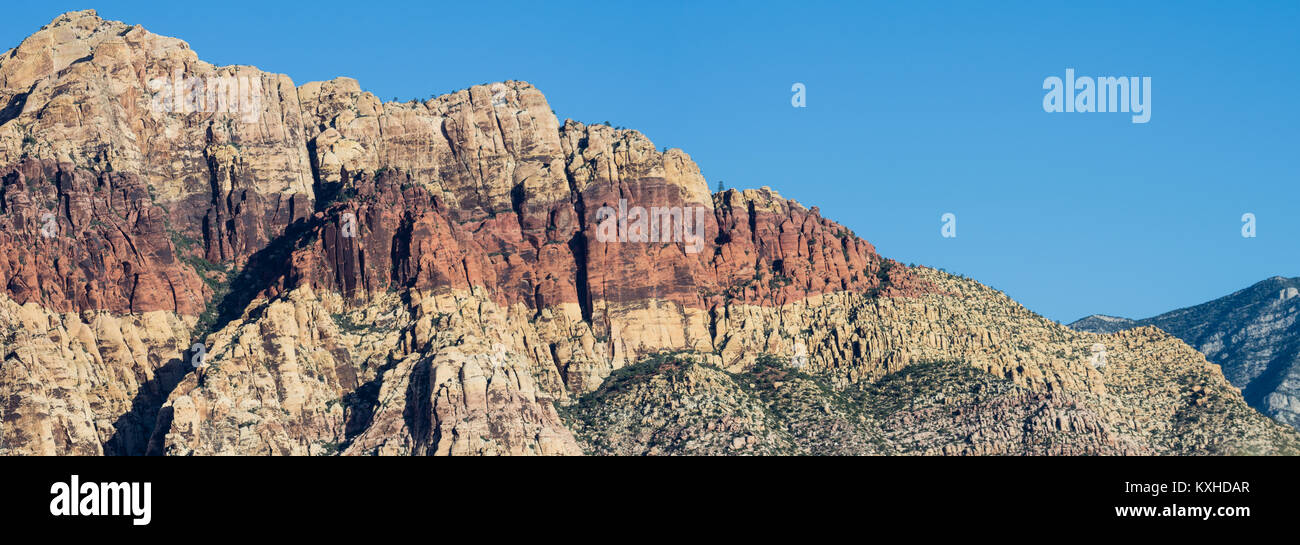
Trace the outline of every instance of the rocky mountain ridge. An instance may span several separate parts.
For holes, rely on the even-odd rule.
[[[1102,323],[1093,316],[1069,324],[1072,329],[1093,332],[1110,332],[1142,326],[1155,326],[1183,340],[1204,354],[1211,361],[1221,366],[1225,375],[1234,386],[1241,388],[1248,403],[1265,414],[1293,427],[1300,427],[1300,322],[1300,279],[1275,276],[1213,301],[1139,320],[1115,319]]]
[[[1138,322],[1134,320],[1126,318],[1096,314],[1085,317],[1068,325],[1073,329],[1095,333],[1113,333],[1141,326]]]
[[[640,132],[557,119],[539,90],[517,80],[477,86],[421,102],[383,103],[348,78],[302,84],[249,67],[217,67],[201,62],[185,43],[82,11],[62,15],[0,59],[0,242],[7,257],[0,259],[0,454],[594,454],[743,452],[837,454],[1261,454],[1297,452],[1300,437],[1249,409],[1215,366],[1178,340],[1150,327],[1102,337],[1054,325],[978,282],[889,260],[848,229],[769,189],[713,192],[687,153],[659,149]],[[178,72],[196,77],[235,77],[258,82],[257,113],[158,109],[153,81]],[[631,206],[655,219],[611,218],[601,212]],[[1096,369],[1089,358],[1098,343],[1109,352],[1107,368]],[[698,217],[705,236],[692,242],[682,222]],[[617,370],[653,366],[659,366],[627,383]],[[686,402],[722,408],[701,418]],[[637,409],[657,416],[632,424]]]

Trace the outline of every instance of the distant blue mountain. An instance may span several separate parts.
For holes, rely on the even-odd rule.
[[[1227,296],[1202,304],[1139,320],[1100,315],[1088,316],[1069,325],[1072,329],[1097,333],[1111,333],[1139,326],[1154,325],[1183,340],[1200,351],[1211,361],[1219,365],[1231,383],[1241,389],[1248,404],[1279,421],[1300,429],[1300,319],[1300,279],[1275,276]]]

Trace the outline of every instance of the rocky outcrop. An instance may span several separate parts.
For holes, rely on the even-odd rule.
[[[1109,332],[1143,326],[1157,327],[1181,339],[1201,352],[1211,361],[1219,365],[1231,383],[1242,390],[1246,400],[1251,406],[1283,423],[1300,428],[1300,321],[1300,278],[1273,277],[1240,291],[1210,302],[1144,319],[1111,323],[1117,327],[1099,328],[1094,315],[1069,325],[1080,331]]]
[[[770,357],[739,373],[729,373],[685,354],[661,355],[617,373],[602,387],[565,410],[588,453],[622,455],[812,454],[817,455],[1005,455],[1150,454],[1154,450],[1114,431],[1094,408],[1096,401],[1081,395],[1030,391],[957,362],[915,364],[875,382],[840,391],[815,376],[791,368],[788,363]]]
[[[172,312],[158,311],[122,315],[106,311],[64,312],[51,311],[33,302],[20,305],[0,294],[0,349],[3,353],[0,378],[0,455],[27,454],[51,455],[60,454],[90,455],[143,453],[153,429],[159,407],[186,371],[183,361],[189,327]]]
[[[170,235],[166,209],[150,200],[149,186],[135,174],[88,170],[47,160],[24,159],[0,179],[0,247],[5,257],[0,260],[0,278],[9,297],[20,303],[34,302],[55,311],[107,310],[118,313],[165,311],[194,316],[202,312],[212,294],[194,269],[183,263]]]
[[[1140,326],[1137,321],[1126,318],[1096,314],[1084,318],[1069,324],[1070,328],[1080,331],[1084,331],[1094,333],[1113,333]]]
[[[532,360],[522,355],[529,349],[529,339],[513,337],[507,327],[522,316],[508,316],[490,302],[470,296],[429,296],[410,309],[394,293],[378,297],[363,307],[347,309],[337,293],[318,298],[309,288],[302,288],[270,301],[265,301],[209,339],[211,367],[186,377],[162,410],[169,423],[160,427],[157,441],[165,454],[275,454],[298,455],[347,454],[479,454],[574,454],[579,452],[552,405],[554,387],[540,384]]]
[[[515,81],[478,86],[424,101],[382,103],[349,78],[294,86],[285,76],[202,63],[185,43],[79,11],[61,16],[0,59],[0,226],[0,281],[0,453],[286,454],[864,453],[983,454],[1266,453],[1294,452],[1298,437],[1251,411],[1212,365],[1180,342],[1152,329],[1108,338],[1068,331],[975,282],[889,260],[849,230],[768,188],[712,193],[695,163],[681,150],[658,148],[640,132],[558,120],[537,88]],[[647,382],[614,373],[666,351],[692,353],[692,365],[658,367]],[[189,79],[167,100],[165,77],[234,78],[250,96]],[[915,372],[938,377],[936,386],[913,391],[895,386]],[[1097,342],[1110,350],[1110,365],[1099,372],[1088,357]],[[918,366],[951,361],[938,372]]]
[[[79,169],[140,179],[151,201],[163,207],[165,221],[180,235],[204,243],[197,254],[213,262],[242,262],[295,220],[310,213],[313,193],[310,165],[306,152],[297,92],[287,76],[265,73],[249,67],[217,67],[201,61],[184,41],[152,34],[141,27],[100,19],[93,10],[63,14],[0,59],[0,98],[5,104],[0,120],[0,169],[18,163],[26,156],[65,165],[69,174]],[[237,108],[218,99],[222,81],[243,84]],[[75,221],[66,209],[57,215],[60,224]]]
[[[177,416],[161,441],[168,453],[280,452],[287,453],[547,453],[666,454],[776,453],[905,454],[1258,454],[1298,452],[1297,434],[1252,411],[1214,365],[1182,342],[1152,327],[1106,336],[1075,332],[1031,313],[986,286],[928,269],[912,271],[939,292],[904,299],[852,293],[832,294],[778,307],[733,303],[716,313],[735,321],[710,324],[710,344],[763,357],[729,364],[724,350],[701,354],[688,350],[684,361],[651,354],[649,364],[617,365],[593,336],[594,325],[543,311],[540,316],[522,302],[501,308],[481,289],[379,295],[358,306],[303,286],[259,304],[215,336],[212,378],[186,377],[168,403]],[[563,380],[574,362],[556,347],[599,361],[592,369],[609,369],[589,392]],[[280,329],[308,330],[321,340],[280,340]],[[1099,370],[1091,364],[1095,344],[1104,345],[1108,363]],[[290,305],[294,306],[297,326],[279,325]],[[238,348],[223,348],[227,335],[248,339]],[[314,434],[284,432],[306,421]],[[567,426],[551,411],[554,406],[567,413]],[[289,345],[302,347],[291,357],[283,355]],[[257,406],[239,414],[233,405]]]
[[[161,329],[148,357],[96,360],[114,403],[100,402],[91,385],[66,391],[94,410],[68,412],[81,420],[67,429],[98,428],[99,448],[113,453],[141,453],[153,427],[152,416],[184,370],[169,368],[171,350],[191,344],[194,329],[213,325],[212,313],[229,270],[237,270],[296,219],[310,215],[314,195],[295,88],[288,78],[247,67],[216,67],[200,61],[186,43],[118,22],[104,20],[89,10],[63,14],[0,57],[0,253],[0,295],[21,305],[36,304],[49,313],[108,313],[127,322],[161,311],[175,327]],[[44,397],[54,383],[32,369],[13,368],[0,389],[13,395],[13,407]],[[241,109],[231,108],[219,82],[242,82]],[[60,440],[58,452],[91,452],[77,440]],[[129,426],[101,425],[109,414],[135,422]],[[25,431],[6,425],[7,434],[44,433],[41,426]],[[20,353],[19,346],[1,345],[7,355]],[[7,443],[21,453],[25,447],[15,438]],[[96,337],[92,345],[117,342]],[[161,90],[175,91],[165,102]]]

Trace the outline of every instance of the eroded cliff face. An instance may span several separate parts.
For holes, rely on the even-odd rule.
[[[200,60],[184,41],[152,34],[141,27],[103,20],[90,10],[62,15],[0,59],[0,97],[5,103],[0,119],[0,165],[13,165],[25,157],[36,157],[64,165],[67,172],[84,169],[143,179],[151,201],[164,207],[166,219],[177,233],[204,243],[203,256],[213,262],[242,261],[280,233],[293,220],[310,213],[313,198],[311,169],[306,150],[297,91],[287,76],[265,73],[250,67],[216,67]],[[216,104],[217,81],[242,81],[250,93],[233,112]],[[169,102],[159,100],[163,87],[177,91]],[[73,220],[65,211],[58,222]]]
[[[5,354],[0,370],[0,455],[29,454],[47,455],[66,454],[85,455],[143,453],[155,424],[159,405],[186,372],[182,360],[190,327],[173,312],[155,311],[133,314],[120,314],[107,311],[56,312],[32,302],[21,305],[0,294],[0,348]]]
[[[0,295],[0,452],[114,454],[524,454],[645,453],[647,437],[700,437],[682,452],[928,453],[1266,453],[1294,451],[1298,439],[1249,409],[1213,366],[1181,342],[1149,328],[1106,338],[1069,331],[975,282],[890,261],[849,230],[768,189],[711,193],[693,160],[681,150],[659,150],[640,132],[558,120],[537,88],[515,81],[478,86],[422,102],[382,103],[349,78],[294,86],[287,78],[246,67],[214,67],[199,61],[185,43],[79,11],[61,17],[0,59],[0,155],[4,294]],[[154,81],[179,69],[189,75],[255,78],[257,112],[176,112],[157,108]],[[808,414],[838,398],[852,401],[833,417],[757,422],[777,403],[764,394],[728,394],[759,372],[762,353],[785,362],[799,396],[779,410]],[[667,350],[686,353],[701,366],[628,399],[604,385],[612,373]],[[937,375],[955,387],[910,391],[889,386],[915,365],[960,362]],[[1111,366],[1100,372],[1088,363],[1093,343],[1106,344]],[[710,404],[722,422],[689,413],[689,401]],[[879,409],[901,394],[918,403],[907,411]],[[658,416],[631,426],[623,423],[637,406]],[[201,344],[208,368],[191,368],[193,343]],[[966,413],[934,419],[948,404],[961,403]],[[56,237],[42,234],[47,213],[55,217]]]
[[[215,67],[199,60],[186,43],[83,11],[65,13],[0,57],[0,252],[1,295],[19,304],[35,303],[50,313],[108,312],[124,321],[155,312],[166,312],[171,326],[145,341],[149,357],[109,365],[108,380],[116,396],[146,408],[131,419],[149,419],[168,392],[166,387],[150,394],[144,386],[161,387],[180,379],[150,382],[173,359],[166,355],[179,346],[189,346],[194,326],[214,303],[226,270],[237,270],[296,219],[310,214],[313,198],[311,170],[303,140],[296,90],[289,78],[244,67]],[[117,404],[81,399],[92,411],[72,428],[100,427],[100,438],[122,437],[103,447],[114,453],[142,453],[154,423],[132,424],[133,432],[116,433],[112,422],[126,414]],[[256,115],[244,115],[204,103],[216,89],[189,85],[222,79],[249,82],[244,108],[256,108]],[[50,388],[54,383],[27,373],[0,385],[9,399],[37,399],[36,387]],[[165,87],[179,90],[166,107],[159,106],[157,91]],[[5,438],[6,447],[22,452],[29,447],[17,438]],[[29,433],[7,422],[4,435]],[[4,345],[7,355],[17,347]]]
[[[501,308],[482,288],[380,295],[354,307],[332,292],[322,297],[305,285],[273,299],[218,334],[208,377],[187,376],[167,403],[176,416],[162,443],[168,453],[519,454],[529,453],[668,454],[838,453],[843,454],[1258,454],[1298,452],[1295,433],[1250,410],[1216,367],[1180,341],[1151,327],[1105,336],[1075,332],[1034,315],[1001,294],[973,282],[926,268],[913,273],[942,291],[903,299],[845,292],[776,307],[733,301],[710,311],[733,318],[732,326],[697,332],[713,344],[776,359],[782,363],[728,362],[722,351],[698,352],[687,346],[670,369],[637,367],[630,381],[590,323],[537,313],[522,302]],[[589,391],[566,382],[563,350],[579,351],[616,373],[598,373]],[[1094,343],[1105,345],[1108,363],[1100,372],[1089,363]],[[312,332],[289,343],[280,331]],[[227,334],[243,339],[238,347],[223,348]],[[311,431],[284,432],[307,423]],[[555,406],[570,414],[567,420],[557,417]],[[646,356],[663,364],[664,355]]]

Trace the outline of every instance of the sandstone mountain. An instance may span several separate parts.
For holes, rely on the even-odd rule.
[[[1230,382],[1242,390],[1247,404],[1291,427],[1300,427],[1300,320],[1300,279],[1275,276],[1229,295],[1209,302],[1140,320],[1103,317],[1109,321],[1102,323],[1095,314],[1069,325],[1076,330],[1094,332],[1110,332],[1141,326],[1157,327],[1181,339],[1204,354],[1208,360],[1219,365]]]
[[[1271,454],[1300,452],[1300,436],[1249,408],[1217,367],[1183,342],[1149,326],[1107,336],[1078,332],[1050,322],[975,281],[886,259],[850,230],[767,188],[713,193],[694,162],[681,149],[660,150],[640,132],[558,119],[539,90],[517,80],[476,86],[425,101],[383,103],[347,78],[294,86],[287,76],[203,63],[183,42],[82,11],[61,15],[0,59],[0,454],[1104,454]],[[255,82],[255,112],[158,108],[156,80],[173,76]],[[629,207],[662,212],[646,240],[601,212]],[[1093,366],[1096,345],[1107,350],[1106,367]]]

